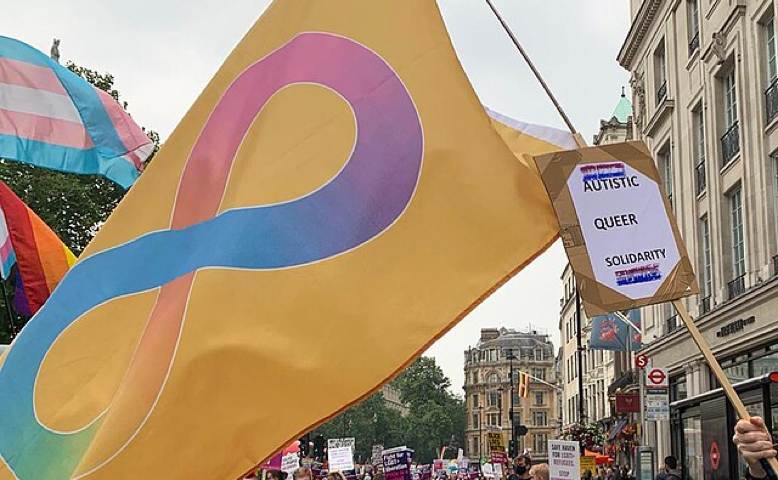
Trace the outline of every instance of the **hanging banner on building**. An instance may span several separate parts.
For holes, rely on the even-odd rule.
[[[691,263],[683,243],[662,183],[654,162],[642,140],[554,153],[534,157],[558,218],[562,239],[588,315],[593,316],[666,302],[699,292]]]
[[[599,316],[592,318],[591,335],[589,341],[589,350],[597,350],[623,351],[627,350],[628,342],[631,342],[629,350],[635,351],[642,348],[642,337],[638,329],[641,329],[641,314],[639,309],[632,309],[626,315],[627,318],[637,329],[626,324],[625,321],[613,313]]]
[[[580,480],[581,476],[580,467],[580,443],[573,441],[549,440],[548,443],[550,480]]]
[[[385,450],[382,455],[383,459],[383,467],[386,480],[411,480],[411,470],[412,450],[405,448],[403,449],[397,449]]]

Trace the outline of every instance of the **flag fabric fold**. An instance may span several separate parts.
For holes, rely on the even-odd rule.
[[[434,0],[332,0],[275,1],[227,59],[149,167],[37,315],[24,328],[5,357],[0,374],[0,477],[4,469],[20,480],[139,478],[237,478],[316,426],[379,388],[558,238],[557,220],[535,166],[524,156],[564,148],[548,137],[540,138],[493,120],[480,104],[457,59]]]
[[[34,48],[17,40],[0,36],[0,157],[60,171],[84,174],[101,174],[127,189],[139,176],[145,162],[154,150],[154,145],[142,130],[112,97]]]
[[[16,264],[14,307],[22,315],[31,316],[41,308],[69,269],[75,262],[75,256],[46,224],[4,183],[0,181],[0,222],[4,223],[8,233],[7,241],[0,248],[0,254],[9,248],[15,260]]]

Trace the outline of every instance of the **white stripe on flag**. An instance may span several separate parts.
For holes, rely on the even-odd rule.
[[[70,97],[54,93],[22,86],[0,83],[0,109],[26,113],[82,124],[81,118]]]
[[[574,138],[570,132],[552,127],[529,123],[517,120],[506,116],[492,110],[487,107],[484,107],[491,118],[516,130],[552,144],[562,149],[572,150],[578,148]]]

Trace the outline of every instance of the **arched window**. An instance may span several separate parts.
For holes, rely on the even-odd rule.
[[[493,373],[489,375],[487,379],[487,383],[492,384],[496,384],[500,383],[500,379],[499,374],[495,373]]]

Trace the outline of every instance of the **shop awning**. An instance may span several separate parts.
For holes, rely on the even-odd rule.
[[[617,422],[611,429],[608,435],[607,440],[608,441],[613,441],[615,438],[621,431],[627,423],[627,419],[622,419]]]

